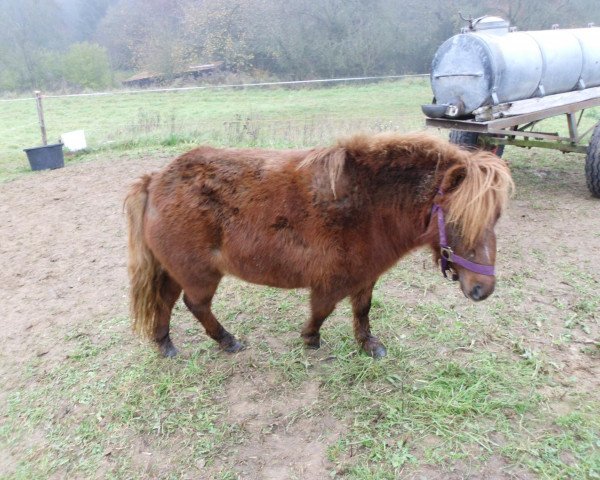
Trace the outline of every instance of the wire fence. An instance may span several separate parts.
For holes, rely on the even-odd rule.
[[[183,87],[161,88],[152,88],[133,90],[119,90],[103,92],[97,92],[70,94],[60,94],[42,95],[45,98],[92,97],[151,93],[170,92],[219,89],[239,89],[259,87],[286,86],[301,86],[337,83],[358,82],[389,80],[395,80],[413,78],[428,78],[430,74],[407,74],[403,75],[373,76],[304,80],[250,83],[238,84],[225,84],[203,85]],[[6,103],[32,100],[36,97],[25,97],[27,98],[5,99],[0,99],[0,102]]]
[[[93,149],[122,147],[173,145],[180,143],[285,148],[302,147],[329,143],[335,138],[356,131],[409,131],[424,128],[419,105],[430,101],[430,89],[425,75],[399,75],[380,77],[358,77],[285,82],[270,82],[229,85],[205,85],[190,87],[131,90],[60,95],[43,95],[43,100],[48,142],[55,143],[61,135],[74,130],[84,130],[88,146]],[[23,150],[40,144],[40,132],[34,97],[17,99],[2,99],[0,107],[0,174],[29,168]],[[337,88],[287,88],[288,86],[320,86],[333,85]]]

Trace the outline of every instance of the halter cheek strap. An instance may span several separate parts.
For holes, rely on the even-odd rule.
[[[432,208],[432,215],[437,215],[438,227],[440,244],[441,262],[441,269],[445,278],[448,278],[447,272],[452,270],[449,264],[450,263],[460,266],[475,273],[484,275],[493,276],[495,275],[495,267],[492,265],[483,265],[472,262],[455,254],[452,249],[448,244],[446,235],[444,215],[442,208],[439,204],[434,204]],[[454,273],[451,279],[456,280],[459,278]],[[439,193],[442,194],[441,190]]]

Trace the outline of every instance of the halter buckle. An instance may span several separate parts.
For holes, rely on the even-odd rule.
[[[440,249],[441,256],[448,261],[451,261],[451,258],[453,254],[453,251],[451,247],[447,246],[441,246]]]

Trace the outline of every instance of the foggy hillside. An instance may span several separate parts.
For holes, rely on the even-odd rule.
[[[4,0],[0,15],[0,91],[22,91],[34,88],[55,89],[99,89],[118,86],[123,78],[141,71],[162,74],[166,77],[191,66],[220,61],[226,74],[255,79],[295,79],[427,72],[433,53],[442,41],[458,31],[463,24],[458,14],[477,16],[491,14],[503,16],[521,30],[546,28],[559,23],[561,27],[584,26],[591,22],[600,23],[600,12],[593,0],[293,0],[83,0]]]

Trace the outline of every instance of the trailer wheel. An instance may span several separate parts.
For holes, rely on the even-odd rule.
[[[480,148],[478,141],[480,133],[474,132],[464,131],[458,130],[451,130],[449,137],[450,142],[454,144],[462,146],[468,149],[475,149]],[[497,155],[498,157],[502,157],[504,150],[504,145],[497,145],[486,149]]]
[[[595,128],[588,147],[587,151],[585,169],[587,184],[589,189],[593,196],[600,198],[600,123],[598,123]]]

